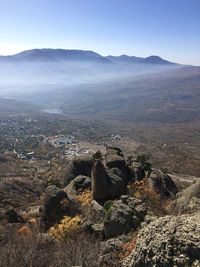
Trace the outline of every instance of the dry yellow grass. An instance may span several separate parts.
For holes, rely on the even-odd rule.
[[[89,205],[92,201],[92,195],[90,190],[86,190],[81,193],[83,194],[78,195],[76,198],[79,203],[84,206]]]
[[[79,215],[74,216],[76,217],[64,216],[62,220],[49,229],[48,233],[54,238],[60,240],[65,240],[81,232],[81,225],[82,223],[81,216]],[[86,190],[76,197],[76,199],[80,204],[82,207],[87,209],[89,206],[92,200],[91,190]]]
[[[60,240],[64,240],[67,238],[68,238],[81,231],[81,220],[80,216],[76,215],[78,216],[72,217],[66,216],[57,224],[50,228],[48,232],[50,236],[51,236],[56,239]]]

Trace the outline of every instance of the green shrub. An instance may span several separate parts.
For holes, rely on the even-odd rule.
[[[104,203],[105,215],[104,223],[108,223],[110,220],[110,219],[112,212],[112,207],[113,201],[111,200],[109,200]]]

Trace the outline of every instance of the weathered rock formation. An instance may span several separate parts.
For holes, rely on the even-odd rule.
[[[146,205],[136,198],[130,197],[126,195],[122,195],[119,200],[110,201],[110,200],[104,203],[104,207],[95,201],[93,201],[91,207],[90,211],[89,220],[85,222],[84,227],[89,231],[97,235],[103,239],[107,239],[120,236],[120,235],[125,234],[133,230],[137,229],[144,220],[147,213],[147,209]]]
[[[151,223],[140,231],[136,241],[136,246],[134,250],[128,258],[124,262],[123,267],[158,267],[177,266],[181,267],[190,266],[200,266],[200,213],[197,213],[193,215],[171,216],[166,216],[159,219]]]
[[[124,180],[128,185],[128,183],[131,179],[132,175],[131,170],[127,165],[123,154],[120,148],[112,147],[107,147],[106,150],[105,162],[107,167],[110,169],[114,169],[113,172],[114,172],[119,176],[124,179]]]
[[[154,189],[164,197],[170,197],[174,198],[178,192],[178,189],[176,185],[170,176],[161,172],[162,171],[154,170],[150,175],[150,176],[148,179],[149,184],[150,188]]]
[[[101,203],[105,202],[107,200],[119,198],[122,195],[126,193],[127,189],[125,181],[119,176],[113,173],[109,175],[106,170],[103,164],[100,160],[96,160],[93,165],[91,177],[92,181],[92,193],[93,199]]]
[[[53,185],[47,187],[44,198],[44,202],[43,206],[41,210],[41,229],[45,231],[56,223],[60,221],[65,214],[70,215],[74,213],[76,209],[75,210],[75,205],[71,199],[67,196],[67,193]]]
[[[173,214],[182,214],[187,213],[200,212],[200,181],[198,181],[192,185],[181,192],[177,194],[176,199],[171,203],[170,207]]]
[[[92,166],[92,162],[90,158],[91,157],[85,156],[78,156],[80,157],[76,157],[72,160],[71,160],[67,166],[65,171],[64,186],[66,186],[75,178],[80,175],[86,176],[90,177],[91,175]]]
[[[129,197],[125,195],[124,195],[118,200],[116,200],[111,203],[109,208],[107,208],[105,219],[104,226],[105,237],[108,238],[119,236],[119,235],[128,233],[132,230],[137,228],[144,219],[145,216],[147,211],[147,207],[139,200],[135,198]]]
[[[91,189],[91,181],[90,177],[85,176],[81,175],[79,175],[70,182],[69,185],[64,188],[64,190],[67,194],[69,197],[73,198],[77,196],[77,195],[81,193],[86,189]]]

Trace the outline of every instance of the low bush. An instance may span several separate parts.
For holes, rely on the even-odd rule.
[[[32,235],[23,235],[18,233],[18,231],[10,233],[6,240],[2,243],[0,243],[0,267],[47,267],[67,267],[76,266],[89,267],[93,267],[97,266],[98,256],[99,258],[100,245],[99,241],[94,238],[86,233],[81,231],[73,235],[67,236],[69,237],[62,241],[56,241],[46,234],[33,233]]]

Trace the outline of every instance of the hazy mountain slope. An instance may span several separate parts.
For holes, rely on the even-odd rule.
[[[91,84],[87,84],[79,86],[70,87],[70,94],[68,88],[57,88],[53,100],[51,96],[55,92],[51,89],[47,95],[42,94],[42,98],[44,102],[60,108],[67,114],[81,116],[114,119],[132,122],[185,122],[200,119],[200,109],[199,105],[200,99],[200,69],[187,67],[180,70],[176,70],[158,74],[139,76],[132,79],[123,79],[113,82]],[[35,98],[39,102],[40,96],[35,94]]]
[[[0,56],[0,96],[7,97],[14,96],[19,93],[29,92],[29,88],[40,89],[40,86],[50,87],[52,84],[57,85],[77,85],[89,83],[93,83],[117,80],[120,78],[128,78],[140,74],[154,73],[178,68],[181,66],[174,64],[168,64],[163,60],[158,57],[150,57],[145,59],[125,56],[125,60],[135,60],[135,64],[124,64],[113,62],[107,58],[100,55],[92,51],[73,50],[55,49],[35,49],[31,50],[27,50],[12,56]]]
[[[0,98],[0,111],[2,114],[7,113],[11,113],[16,115],[17,114],[25,112],[31,113],[32,112],[37,113],[42,107],[33,103],[25,101],[22,101],[10,99],[6,99]]]
[[[9,56],[0,56],[0,62],[9,62],[7,63],[14,62],[12,63],[21,62],[30,62],[39,61],[46,62],[44,61],[55,62],[63,61],[66,62],[82,62],[105,63],[109,64],[114,63],[120,64],[124,63],[143,64],[161,64],[159,65],[168,64],[176,64],[165,60],[158,56],[150,56],[145,58],[141,57],[129,56],[125,55],[117,56],[108,56],[104,57],[97,53],[92,51],[78,50],[54,49],[46,48],[41,49],[35,49],[23,51],[17,54]]]
[[[162,57],[156,56],[150,56],[145,58],[132,56],[122,55],[120,56],[107,56],[106,58],[114,63],[121,64],[153,64],[166,65],[170,65],[175,64],[177,63],[170,62],[161,58]]]
[[[67,61],[81,62],[85,62],[106,63],[111,63],[109,60],[98,54],[92,51],[75,50],[55,49],[34,49],[30,50],[24,51],[23,52],[16,54],[12,56],[2,56],[0,57],[0,61],[4,61],[5,62],[6,60],[11,61],[12,58],[14,63],[15,62],[21,62],[25,61],[29,62],[36,61],[50,61],[54,62],[63,61],[67,62]]]

